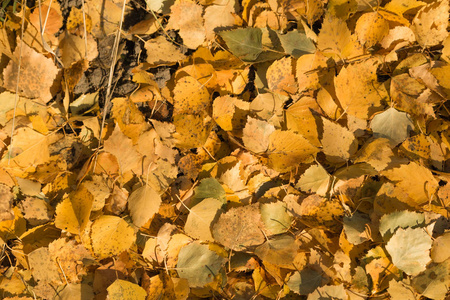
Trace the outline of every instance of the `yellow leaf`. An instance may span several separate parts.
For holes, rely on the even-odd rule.
[[[216,72],[214,68],[211,64],[207,63],[199,63],[195,64],[188,65],[177,70],[175,74],[175,80],[177,81],[177,85],[182,82],[186,85],[185,81],[187,80],[189,84],[194,84],[194,87],[186,87],[191,89],[197,86],[197,87],[203,91],[203,86],[207,88],[215,88],[217,81],[217,77]],[[191,77],[194,78],[200,85],[193,83]],[[182,86],[181,90],[187,88]],[[190,77],[184,77],[188,74]],[[184,81],[181,79],[184,78]]]
[[[243,131],[243,135],[242,139],[246,148],[253,152],[258,153],[262,153],[266,151],[269,145],[269,141],[268,138],[275,129],[275,127],[265,121],[258,120],[248,116],[247,122]]]
[[[393,0],[386,4],[384,8],[389,11],[393,12],[399,15],[403,15],[406,11],[415,9],[425,5],[426,3],[422,1],[414,0]]]
[[[279,172],[285,172],[291,170],[300,164],[305,163],[303,164],[311,163],[314,159],[315,154],[318,152],[318,149],[312,145],[302,136],[291,131],[286,131],[276,130],[269,136],[268,159],[269,168],[270,167]]]
[[[93,201],[94,201],[94,198],[87,188],[80,186],[76,191],[71,193],[68,198],[67,198],[57,205],[56,209],[55,226],[60,229],[67,231],[74,234],[80,234],[88,223]]]
[[[116,98],[112,100],[113,106],[111,110],[113,116],[122,133],[131,139],[134,145],[138,140],[140,135],[150,127],[145,121],[145,117],[139,110],[135,103],[133,103],[130,99],[126,98]]]
[[[49,102],[52,98],[56,91],[55,87],[57,83],[56,79],[58,74],[58,69],[55,65],[52,59],[46,57],[42,54],[37,52],[25,44],[23,44],[22,50],[20,45],[17,46],[14,52],[14,56],[18,58],[21,53],[21,66],[19,88],[20,95],[30,98],[37,98],[37,102],[45,103]],[[13,60],[11,60],[3,71],[3,87],[14,92],[16,87],[18,67],[17,63]]]
[[[108,294],[108,298],[112,300],[146,300],[147,292],[143,288],[136,284],[125,280],[118,279],[107,288]]]
[[[329,15],[327,15],[324,19],[321,30],[318,37],[318,47],[325,55],[330,56],[336,61],[348,58],[353,58],[364,54],[363,49],[356,39],[356,36],[352,35],[347,26],[346,22],[336,17]]]
[[[313,145],[317,147],[321,146],[318,135],[319,135],[318,131],[317,120],[312,110],[317,106],[315,99],[311,98],[303,97],[298,101],[288,108],[285,113],[286,117],[286,125],[288,129],[300,134],[304,137]],[[321,111],[319,107],[317,107],[317,111]]]
[[[203,7],[193,1],[187,0],[177,0],[174,5],[171,6],[171,16],[169,20],[168,28],[178,30],[183,42],[187,47],[191,49],[195,49],[203,43],[206,37],[206,32],[203,26],[203,20],[202,16],[203,12]]]
[[[382,138],[377,138],[377,139],[367,142],[362,148],[357,155],[357,158],[355,159],[355,163],[360,163],[367,162],[378,171],[384,170],[389,164],[392,160],[394,155],[390,147],[390,143],[388,139]]]
[[[366,13],[361,16],[356,23],[355,31],[361,44],[368,48],[372,47],[381,41],[383,37],[387,35],[389,31],[389,25],[388,21],[384,19],[382,15],[376,12],[369,12],[371,13]]]
[[[397,187],[403,188],[408,196],[413,199],[414,203],[407,203],[412,206],[419,206],[428,203],[432,197],[432,196],[437,190],[439,186],[438,181],[435,179],[430,170],[413,162],[412,162],[407,165],[403,165],[395,169],[384,171],[382,174],[390,180],[395,182]]]
[[[125,221],[120,217],[109,215],[103,215],[94,221],[90,228],[90,237],[92,245],[92,250],[95,256],[101,259],[117,255],[129,249],[135,241],[135,233],[133,228]]]
[[[296,69],[296,74],[298,85],[298,91],[300,92],[308,90],[315,90],[320,88],[320,79],[325,76],[329,73],[326,69],[328,67],[327,62],[329,58],[324,56],[321,52],[315,52],[317,53],[303,55],[297,60]]]
[[[293,68],[294,60],[290,57],[285,57],[272,63],[269,67],[266,75],[268,83],[268,86],[271,91],[285,95],[294,94],[297,92],[297,84],[295,78],[293,74]]]
[[[158,211],[161,203],[161,199],[159,194],[153,189],[149,185],[145,185],[132,192],[128,200],[128,207],[130,211],[130,214],[133,220],[134,225],[138,227],[145,225]]]
[[[207,139],[214,123],[209,116],[203,117],[202,115],[186,114],[178,114],[174,116],[173,124],[174,124],[176,128],[176,132],[172,136],[177,139],[177,146],[185,149],[195,148],[203,146]]]
[[[153,66],[168,65],[172,65],[186,58],[186,57],[173,43],[169,41],[163,36],[159,36],[155,38],[146,41],[144,46],[147,52],[152,54],[147,56],[147,61],[148,63]]]
[[[114,34],[119,26],[120,21],[122,16],[122,3],[112,0],[107,0],[100,2],[96,0],[88,0],[85,5],[86,13],[92,20],[93,27],[92,32],[95,37],[100,38]]]
[[[210,96],[208,90],[198,81],[194,77],[186,76],[178,80],[174,90],[174,114],[206,114],[209,112],[211,105]]]
[[[327,156],[327,159],[331,162],[342,162],[346,161],[356,152],[358,145],[357,141],[353,133],[352,133],[347,129],[322,117],[323,127],[323,134],[321,142],[322,143],[323,151]]]
[[[117,125],[109,138],[104,142],[104,150],[112,154],[116,157],[120,167],[121,172],[123,174],[139,166],[142,158],[141,156],[133,146],[133,141],[122,133],[120,128]]]
[[[416,35],[417,41],[423,48],[425,48],[437,45],[443,41],[448,35],[447,26],[448,28],[449,10],[449,0],[442,0],[431,3],[421,8],[412,22],[412,28]]]
[[[361,119],[367,119],[375,112],[382,109],[382,102],[389,98],[384,84],[378,82],[376,72],[379,62],[373,58],[357,63],[353,64],[343,68],[335,79],[336,93],[342,107],[349,115],[355,116]]]

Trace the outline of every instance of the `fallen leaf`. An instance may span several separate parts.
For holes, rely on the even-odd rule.
[[[222,201],[212,198],[206,198],[191,208],[185,226],[185,232],[192,237],[204,241],[209,241],[213,243],[214,239],[211,232],[212,223],[216,217],[224,203]]]
[[[138,166],[142,158],[141,156],[133,146],[133,141],[123,134],[119,126],[116,126],[113,132],[109,138],[104,142],[104,150],[112,154],[117,158],[122,174],[127,172]]]
[[[328,173],[323,167],[324,166],[320,165],[313,165],[308,168],[302,175],[296,185],[296,187],[307,193],[315,193],[321,196],[325,196],[328,193],[332,177]]]
[[[431,261],[430,252],[432,241],[431,237],[421,228],[415,228],[417,229],[409,228],[404,229],[400,227],[386,244],[386,249],[392,257],[392,261],[395,266],[409,275],[417,275],[426,270],[426,265]]]
[[[379,63],[376,59],[369,59],[360,63],[356,63],[343,68],[338,75],[335,77],[336,95],[343,109],[350,115],[356,116],[361,119],[367,119],[375,112],[381,110],[383,101],[384,101],[388,98],[386,87],[383,83],[378,82],[376,73]]]
[[[74,234],[80,234],[85,228],[88,224],[94,198],[90,192],[85,188],[81,188],[71,193],[68,198],[64,199],[62,202],[57,205],[56,209],[55,226],[60,229],[67,231]]]
[[[389,25],[388,21],[384,19],[382,15],[377,12],[369,12],[371,13],[366,13],[361,16],[356,23],[355,32],[361,44],[368,48],[375,46],[378,43],[388,34],[389,30]]]
[[[89,229],[93,254],[100,259],[102,259],[117,255],[129,249],[135,241],[135,236],[134,229],[125,221],[119,217],[108,215],[103,215],[93,222]]]
[[[311,40],[304,33],[294,30],[295,31],[290,31],[284,35],[277,33],[280,40],[281,44],[284,49],[286,53],[296,58],[298,58],[306,54],[315,52],[316,48]]]
[[[248,247],[259,245],[266,241],[263,233],[264,227],[259,208],[259,204],[253,204],[241,207],[231,208],[227,212],[220,215],[218,221],[213,225],[212,232],[215,241],[235,251],[239,251],[244,250]]]
[[[429,4],[421,8],[412,22],[412,28],[416,35],[417,42],[423,47],[425,48],[436,45],[444,40],[448,35],[447,29],[449,14],[449,1],[445,0]]]
[[[266,263],[277,265],[284,268],[294,269],[293,262],[297,254],[298,246],[295,242],[295,239],[289,235],[282,235],[276,236],[272,238],[256,248],[255,253],[260,259]]]
[[[290,277],[288,283],[287,281],[287,286],[294,292],[301,295],[307,295],[313,292],[318,287],[319,287],[324,279],[322,276],[322,274],[315,270],[310,268],[306,268],[296,272]]]
[[[444,299],[448,291],[448,284],[450,281],[450,260],[448,259],[443,262],[439,264],[433,266],[426,270],[422,273],[415,277],[412,281],[412,286],[420,293],[426,297],[433,299]]]
[[[357,150],[357,141],[352,133],[347,129],[324,118],[322,118],[323,126],[323,133],[322,137],[321,142],[323,149],[323,153],[327,155],[327,159],[331,162],[338,162],[347,161]]]
[[[374,133],[374,137],[381,138],[387,138],[390,142],[391,147],[394,147],[405,140],[409,136],[409,132],[413,130],[414,126],[408,114],[399,111],[394,108],[390,108],[382,113],[378,114],[373,118],[371,123],[371,127]]]
[[[247,122],[243,130],[243,135],[242,139],[246,148],[251,151],[259,154],[264,152],[268,149],[269,145],[269,136],[275,131],[275,127],[267,122],[263,121],[250,117],[248,117]]]
[[[403,188],[405,192],[410,198],[414,200],[414,203],[410,203],[410,205],[422,205],[428,202],[431,195],[435,193],[438,187],[438,183],[429,170],[424,167],[417,164],[413,162],[407,165],[403,165],[398,168],[382,172],[387,178],[397,183],[396,186]],[[409,182],[415,182],[416,184],[412,187]]]
[[[143,186],[138,188],[131,193],[128,200],[128,206],[131,216],[133,220],[133,224],[139,227],[144,225],[158,212],[160,207],[161,201],[160,195],[148,185]]]
[[[448,232],[438,237],[433,241],[433,245],[431,251],[431,257],[433,261],[437,263],[441,263],[450,258],[450,252],[449,254],[448,249],[450,246],[450,235]]]
[[[203,26],[203,20],[202,16],[203,12],[203,7],[195,2],[187,0],[176,0],[174,4],[171,7],[171,16],[169,20],[168,27],[172,29],[178,30],[183,42],[187,47],[191,49],[195,49],[199,46],[202,45],[205,40],[206,36],[205,30]]]
[[[126,300],[142,300],[146,299],[147,295],[146,291],[141,287],[137,284],[127,281],[118,279],[107,288],[108,294],[108,298],[112,300],[117,300],[121,299]]]
[[[285,203],[281,201],[269,203],[263,203],[260,205],[261,217],[264,223],[267,230],[271,235],[275,235],[287,232],[291,225],[292,220],[292,216],[289,214]]]
[[[208,245],[201,244],[198,242],[194,242],[181,248],[180,252],[178,256],[177,271],[178,275],[182,278],[187,279],[190,287],[202,287],[213,281],[215,276],[219,273],[219,271],[226,259],[220,256],[216,253],[208,248]]]
[[[173,43],[169,41],[163,36],[159,36],[149,40],[145,42],[145,48],[148,54],[149,53],[151,54],[147,56],[147,62],[151,65],[157,66],[162,65],[171,65],[177,63],[177,62],[185,59],[186,57]]]
[[[312,145],[302,136],[291,131],[286,131],[276,130],[269,136],[268,159],[269,168],[270,167],[277,171],[284,172],[292,169],[302,163],[306,164],[312,162],[316,153],[318,152],[318,149]]]
[[[209,41],[213,41],[215,37],[217,29],[220,29],[230,27],[235,24],[235,18],[236,10],[239,5],[235,0],[227,1],[225,5],[220,4],[216,5],[211,5],[205,8],[204,19],[204,26],[206,30],[206,39]]]
[[[268,83],[268,86],[271,91],[285,95],[294,94],[297,92],[297,84],[295,78],[293,74],[294,68],[293,70],[294,63],[293,58],[287,57],[276,61],[271,64],[268,69],[266,75]]]
[[[345,216],[343,220],[344,224],[344,231],[349,242],[355,245],[358,245],[362,243],[371,239],[371,237],[369,234],[369,230],[370,219],[368,215],[360,213],[357,210],[353,215],[349,217]]]
[[[8,220],[13,220],[15,216],[14,215],[12,208],[14,197],[10,190],[10,189],[7,185],[1,184],[0,185],[0,222],[2,222]]]
[[[20,77],[18,85],[19,87],[19,93],[23,96],[29,98],[35,98],[42,103],[46,103],[50,101],[55,93],[56,79],[59,71],[52,60],[37,52],[23,43],[21,51],[19,44],[15,49],[14,54],[18,62],[20,52],[22,56],[21,61]],[[18,64],[13,60],[11,60],[3,71],[3,76],[4,80],[3,85],[7,90],[15,91],[17,82],[18,70]]]
[[[263,52],[262,39],[262,33],[261,29],[257,28],[249,28],[241,29],[242,28],[228,31],[223,31],[219,33],[219,34],[224,40],[232,53],[244,61],[256,61],[261,53]]]

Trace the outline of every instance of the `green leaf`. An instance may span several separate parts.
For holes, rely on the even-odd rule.
[[[379,230],[383,237],[386,241],[390,239],[394,233],[399,227],[404,228],[410,227],[412,228],[424,225],[425,219],[424,214],[410,211],[399,211],[381,216]]]
[[[425,270],[427,265],[430,261],[430,250],[432,243],[431,237],[425,232],[423,228],[406,228],[408,229],[399,228],[388,242],[386,245],[386,249],[392,258],[392,261],[395,266],[409,275],[416,275]]]
[[[216,179],[212,178],[204,178],[200,183],[194,190],[194,194],[193,205],[197,204],[203,200],[209,198],[214,198],[221,201],[225,204],[226,202],[226,193],[222,186]]]
[[[374,137],[381,137],[389,139],[391,147],[394,147],[404,141],[408,136],[410,131],[413,131],[414,125],[407,113],[397,111],[395,108],[390,108],[382,113],[376,115],[373,119],[371,123],[371,128],[373,131]]]
[[[219,34],[223,39],[232,53],[244,61],[250,61],[248,62],[256,61],[259,55],[263,52],[262,39],[262,31],[258,28],[254,28],[249,27],[245,28],[241,28],[228,31],[224,31],[219,33]]]
[[[292,220],[291,216],[287,211],[286,204],[281,201],[276,201],[278,202],[260,204],[262,205],[260,207],[262,219],[267,229],[273,234],[278,234],[286,232],[289,228],[291,224]]]
[[[356,212],[350,217],[345,216],[343,220],[344,224],[344,231],[346,235],[349,242],[355,245],[358,245],[370,239],[369,238],[367,232],[366,225],[370,223],[370,218],[368,215]]]
[[[306,170],[300,178],[297,184],[296,183],[296,188],[298,188],[305,192],[310,193],[316,193],[324,197],[327,193],[330,182],[331,177],[325,169],[320,165],[313,165]]]
[[[303,55],[310,53],[314,53],[316,50],[314,43],[308,38],[305,33],[299,32],[295,30],[291,31],[284,35],[277,33],[278,37],[280,40],[285,52],[296,58],[298,58]]]
[[[82,115],[87,112],[93,108],[97,105],[98,107],[98,92],[90,94],[83,94],[69,105],[70,111],[71,112],[73,116],[78,116]]]
[[[312,269],[306,268],[300,271],[296,271],[289,279],[287,285],[291,291],[301,295],[307,295],[313,292],[321,283],[323,279],[321,275],[318,271]]]
[[[219,272],[223,264],[226,260],[225,258],[221,257],[215,252],[210,250],[208,245],[200,244],[200,242],[195,242],[183,247],[180,251],[178,257],[177,270],[179,277],[187,279],[190,287],[202,287],[213,281],[215,277]]]

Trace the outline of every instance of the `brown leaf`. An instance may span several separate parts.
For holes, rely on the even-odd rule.
[[[19,93],[25,97],[31,98],[35,98],[44,103],[50,102],[57,88],[55,80],[59,72],[52,60],[37,52],[23,43],[23,48],[20,52],[20,45],[17,46],[14,52],[14,56],[19,60],[19,53],[21,52],[22,56],[19,86]],[[17,82],[18,68],[17,63],[11,60],[3,72],[4,86],[7,90],[15,91]]]
[[[220,216],[217,222],[213,226],[212,231],[215,241],[235,251],[240,251],[244,250],[248,247],[259,245],[266,241],[263,233],[264,227],[259,209],[259,204],[253,204],[240,207],[232,208],[228,211]]]

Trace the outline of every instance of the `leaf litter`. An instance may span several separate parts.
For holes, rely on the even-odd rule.
[[[447,299],[450,284],[449,227],[450,186],[449,75],[449,1],[327,1],[200,1],[182,0],[77,2],[44,0],[23,8],[18,1],[2,1],[0,38],[0,228],[1,264],[0,291],[3,299],[298,299],[363,299],[371,297]]]

